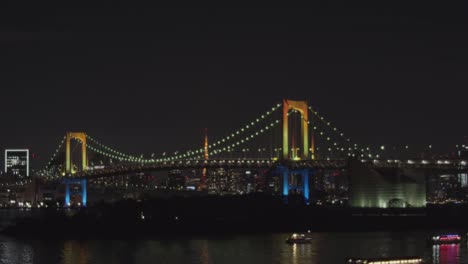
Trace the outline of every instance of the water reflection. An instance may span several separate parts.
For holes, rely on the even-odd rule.
[[[432,248],[432,255],[433,263],[436,264],[442,263],[445,264],[451,264],[460,263],[460,245],[458,244],[449,244],[445,245],[434,245]]]
[[[66,264],[88,264],[90,259],[89,244],[89,242],[66,241],[65,240],[62,255],[63,253],[63,263]]]
[[[0,248],[0,263],[20,263],[29,264],[33,263],[34,257],[33,249],[30,245],[19,243],[13,240],[14,241],[2,241]]]
[[[213,263],[210,256],[209,250],[208,243],[206,240],[202,240],[201,242],[200,251],[200,260],[202,264],[209,264]]]
[[[455,245],[443,245],[428,247],[426,243],[428,232],[396,233],[380,232],[358,233],[337,233],[311,233],[312,244],[300,244],[290,245],[284,242],[289,234],[223,236],[217,237],[201,237],[197,238],[189,237],[161,238],[134,240],[72,240],[64,241],[22,240],[0,236],[0,263],[11,264],[15,263],[38,264],[132,264],[159,263],[190,263],[210,264],[214,263],[233,264],[246,264],[269,263],[275,264],[290,263],[296,264],[331,263],[342,263],[348,257],[367,257],[421,256],[428,260],[432,259],[434,263],[468,263],[467,244]]]

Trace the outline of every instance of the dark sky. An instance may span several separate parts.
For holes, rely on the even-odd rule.
[[[224,135],[285,98],[306,100],[356,141],[365,144],[389,144],[402,143],[452,145],[461,142],[468,133],[467,87],[468,65],[467,5],[460,1],[444,1],[434,5],[427,2],[406,1],[405,5],[384,6],[379,0],[359,5],[354,1],[344,1],[348,4],[316,4],[312,8],[244,9],[179,8],[169,9],[116,5],[91,8],[39,6],[3,6],[0,11],[0,68],[2,125],[0,132],[0,147],[27,147],[44,159],[48,158],[67,130],[84,131],[110,145],[129,153],[159,152],[202,146],[203,127],[208,127],[212,138]]]

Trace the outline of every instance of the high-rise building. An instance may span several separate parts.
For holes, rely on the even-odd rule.
[[[27,149],[6,149],[5,152],[5,173],[21,177],[28,177],[29,175],[29,150]]]

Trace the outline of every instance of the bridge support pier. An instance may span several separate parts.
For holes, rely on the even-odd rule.
[[[87,180],[85,179],[66,179],[64,180],[65,188],[65,202],[64,206],[66,207],[70,207],[70,185],[73,184],[80,184],[81,186],[81,196],[82,200],[81,204],[82,208],[87,206]]]
[[[287,205],[288,201],[288,198],[290,190],[301,190],[303,195],[304,201],[308,206],[310,202],[310,197],[309,178],[311,173],[309,169],[301,169],[291,170],[287,167],[283,166],[278,166],[277,171],[282,175],[282,193],[284,201]],[[302,181],[302,186],[290,185],[289,179],[290,175],[297,175],[298,173],[301,177]]]
[[[65,207],[69,207],[70,205],[70,185],[66,180],[65,185],[65,201],[64,205]]]

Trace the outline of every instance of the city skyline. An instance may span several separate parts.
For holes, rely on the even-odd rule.
[[[7,125],[0,133],[0,148],[28,148],[39,157],[38,162],[44,164],[66,131],[84,131],[125,152],[132,153],[163,153],[203,145],[204,128],[209,128],[209,138],[219,139],[284,98],[305,100],[358,143],[365,145],[414,143],[453,146],[462,142],[467,130],[464,105],[467,91],[463,87],[465,78],[462,74],[468,54],[464,48],[467,43],[463,18],[447,12],[462,12],[455,6],[408,5],[403,11],[398,5],[384,10],[383,5],[375,3],[358,7],[319,6],[313,9],[129,9],[117,6],[102,9],[82,10],[41,7],[37,10],[16,8],[2,10],[3,79],[5,89],[1,108]]]
[[[468,124],[467,120],[468,2],[312,1],[305,7],[231,8],[205,7],[154,7],[115,1],[82,6],[76,2],[4,3],[0,9],[0,112],[2,116],[0,146],[3,156],[0,173],[0,254],[2,263],[81,263],[86,264],[197,263],[468,263]]]

